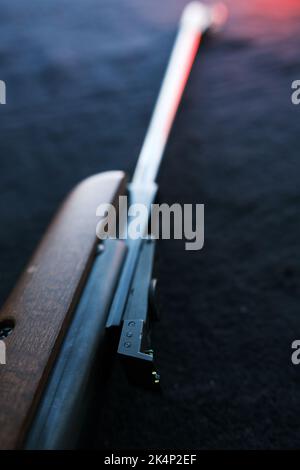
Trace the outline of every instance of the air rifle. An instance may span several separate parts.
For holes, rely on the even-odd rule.
[[[0,449],[57,449],[75,447],[86,410],[88,393],[99,369],[108,363],[108,348],[112,337],[118,340],[118,355],[123,358],[129,377],[145,385],[158,386],[159,376],[154,365],[154,357],[149,338],[150,319],[155,317],[155,282],[152,278],[154,251],[154,241],[151,237],[135,239],[129,237],[109,238],[101,242],[96,235],[96,209],[101,203],[117,206],[119,197],[127,193],[130,203],[142,203],[149,209],[157,193],[156,177],[171,128],[203,34],[208,30],[224,22],[224,5],[209,7],[194,1],[184,9],[177,37],[132,181],[128,185],[125,175],[119,171],[101,173],[86,179],[75,188],[63,203],[13,291],[0,312],[0,340],[5,342],[7,357],[6,365],[0,365]],[[145,218],[143,225],[146,232],[149,220]]]

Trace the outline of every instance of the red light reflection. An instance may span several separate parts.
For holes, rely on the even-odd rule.
[[[252,0],[248,2],[243,1],[239,2],[236,0],[233,1],[231,0],[228,3],[231,9],[237,8],[243,10],[258,14],[262,16],[270,16],[280,18],[289,17],[300,14],[300,0]]]

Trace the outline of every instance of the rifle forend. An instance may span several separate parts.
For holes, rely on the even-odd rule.
[[[0,449],[10,449],[22,446],[24,438],[38,405],[50,372],[95,258],[97,245],[96,230],[96,207],[102,203],[116,204],[119,195],[123,194],[126,186],[124,172],[107,172],[90,177],[77,186],[65,201],[54,219],[19,281],[0,312],[0,334],[5,337],[13,326],[12,332],[5,339],[7,354],[6,365],[0,366]],[[104,276],[108,275],[109,265]],[[118,259],[121,263],[122,256]]]

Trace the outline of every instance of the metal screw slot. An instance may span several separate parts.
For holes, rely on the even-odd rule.
[[[0,321],[0,340],[7,338],[12,332],[16,323],[12,320],[9,319],[7,320]]]

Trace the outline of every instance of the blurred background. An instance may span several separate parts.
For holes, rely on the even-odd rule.
[[[166,153],[159,179],[161,202],[205,203],[205,246],[201,252],[185,252],[184,242],[168,241],[158,243],[156,267],[160,283],[162,319],[154,332],[154,342],[162,378],[162,394],[154,394],[130,387],[118,365],[114,370],[105,408],[99,414],[90,448],[289,448],[300,447],[300,368],[291,364],[291,342],[300,338],[300,289],[299,150],[300,108],[291,104],[291,82],[300,78],[300,5],[298,0],[227,0],[231,18],[223,32],[205,40],[193,70]],[[61,201],[76,183],[91,174],[112,169],[121,169],[132,173],[157,94],[185,0],[42,0],[2,0],[0,8],[0,77],[7,85],[7,104],[0,109],[0,303],[4,302]]]

